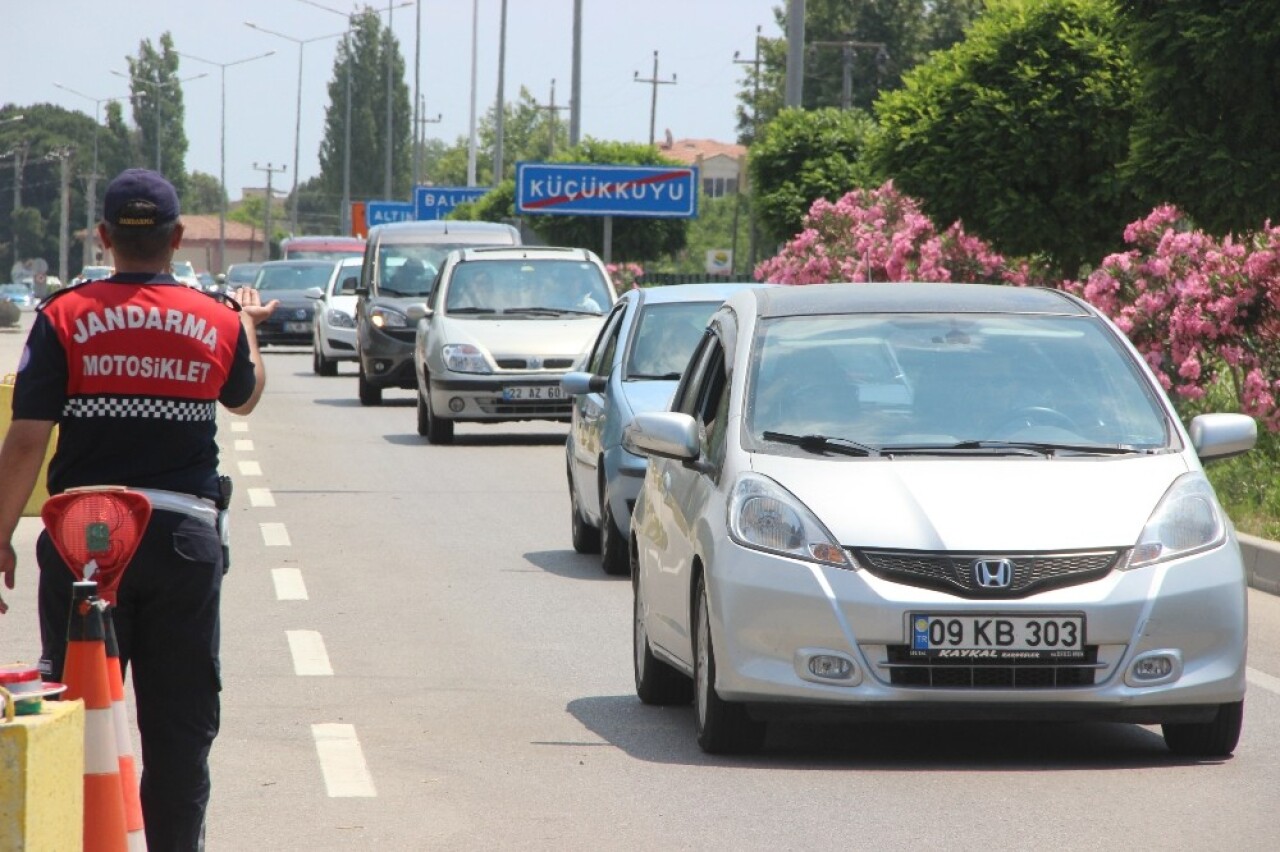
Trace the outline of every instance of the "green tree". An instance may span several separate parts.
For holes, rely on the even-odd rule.
[[[871,186],[871,177],[863,155],[875,126],[873,120],[864,111],[827,108],[809,111],[796,109],[785,109],[762,129],[761,136],[751,148],[749,166],[757,219],[767,240],[780,241],[790,238],[801,230],[803,217],[815,199],[836,200],[853,188]]]
[[[665,271],[694,274],[706,273],[707,251],[735,250],[732,277],[736,280],[748,280],[752,276],[747,257],[749,241],[749,200],[745,195],[731,194],[715,198],[702,197],[699,204],[699,216],[688,223],[686,247],[677,253],[666,263],[650,264],[646,271]]]
[[[326,196],[339,200],[332,205],[337,209],[342,196],[346,145],[347,73],[351,72],[351,128],[350,195],[352,200],[385,200],[386,151],[391,150],[392,170],[391,199],[409,200],[412,193],[412,137],[410,96],[405,81],[405,62],[394,34],[383,27],[377,13],[367,7],[350,18],[351,35],[339,44],[328,89],[329,98],[320,150],[320,189]],[[388,71],[391,76],[392,137],[387,139]]]
[[[516,101],[504,104],[503,150],[504,156],[503,179],[514,178],[516,163],[523,160],[546,161],[553,151],[562,152],[568,148],[568,123],[562,118],[552,118],[550,111],[542,108],[527,88],[522,86]],[[466,186],[469,139],[459,136],[453,146],[443,149],[436,161],[434,171],[427,171],[430,180],[438,186]],[[490,186],[493,182],[493,159],[497,138],[496,105],[490,108],[477,125],[477,149],[476,180],[478,186]]]
[[[208,174],[197,171],[189,175],[186,182],[186,191],[181,200],[183,213],[198,214],[214,214],[220,212],[226,193],[218,178]]]
[[[1128,150],[1136,77],[1110,0],[1005,0],[991,3],[987,13],[970,28],[966,39],[909,72],[903,89],[885,94],[876,105],[881,131],[874,137],[869,155],[880,176],[892,178],[900,190],[922,201],[927,213],[938,223],[959,220],[1007,255],[1047,254],[1068,277],[1084,262],[1095,262],[1116,245],[1124,226],[1139,210],[1118,169]]]
[[[1119,0],[1129,43],[1141,74],[1130,152],[1123,171],[1147,206],[1172,202],[1215,235],[1255,229],[1264,221],[1280,219],[1280,6],[1271,0]]]
[[[616,261],[645,261],[671,255],[686,246],[688,220],[651,218],[613,217],[612,259]],[[601,216],[538,215],[524,218],[524,223],[531,228],[548,244],[583,247],[603,255],[603,224]],[[631,143],[611,142],[586,138],[577,146],[556,155],[552,162],[630,165],[678,165],[661,155],[656,147]],[[476,202],[457,205],[449,219],[479,219],[487,221],[515,221],[515,191],[513,178],[504,181]]]
[[[166,31],[160,38],[159,49],[146,39],[141,42],[137,57],[126,57],[129,70],[133,117],[139,132],[139,148],[137,152],[145,166],[161,172],[173,183],[181,198],[186,189],[185,158],[189,147],[185,132],[185,110],[182,86],[179,80],[179,57],[175,51],[171,34]]]
[[[925,59],[930,52],[950,46],[961,38],[965,27],[981,13],[985,0],[883,0],[855,3],[844,0],[807,0],[805,14],[805,56],[802,106],[806,108],[839,107],[843,104],[846,55],[843,43],[850,42],[849,55],[851,106],[868,111],[881,91],[899,87],[903,73]],[[782,37],[760,37],[760,67],[747,66],[737,111],[740,142],[751,144],[757,128],[771,120],[783,108],[787,58],[786,5],[775,7],[775,20]],[[740,59],[755,60],[754,45]]]

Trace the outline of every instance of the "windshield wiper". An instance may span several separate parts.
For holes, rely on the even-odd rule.
[[[677,381],[681,378],[681,372],[670,372],[663,374],[630,373],[626,376],[627,380],[654,380]]]
[[[478,307],[457,307],[446,310],[448,314],[495,314],[495,309]]]
[[[509,308],[503,312],[507,314],[527,314],[557,316],[564,315],[574,315],[597,316],[601,315],[600,311],[587,310],[571,308],[562,308],[540,307],[531,307]]]
[[[794,445],[807,452],[818,454],[834,453],[853,456],[869,456],[881,454],[879,449],[845,438],[817,434],[797,435],[772,431],[765,431],[762,436],[765,440]]]
[[[1133,445],[1117,444],[1078,444],[1047,442],[1006,441],[994,440],[968,440],[949,444],[892,445],[881,448],[885,455],[905,455],[909,454],[930,455],[965,454],[972,453],[988,455],[996,454],[1037,455],[1053,456],[1062,453],[1098,455],[1151,454],[1154,450]]]

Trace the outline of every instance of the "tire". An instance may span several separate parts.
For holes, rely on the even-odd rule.
[[[382,389],[369,383],[367,379],[362,365],[360,365],[358,376],[358,393],[360,402],[364,406],[376,406],[381,404],[382,400]]]
[[[633,636],[633,656],[635,687],[637,695],[643,704],[659,706],[682,705],[690,703],[693,698],[693,681],[682,673],[653,655],[641,617],[640,592],[638,574],[633,568]]]
[[[602,568],[606,574],[614,576],[625,576],[632,570],[626,541],[616,523],[605,491],[602,486],[600,499],[602,508],[600,529]]]
[[[591,554],[600,552],[601,544],[599,529],[590,525],[583,519],[579,510],[573,478],[566,467],[570,497],[571,523],[572,544],[575,551],[581,554]]]
[[[425,436],[429,443],[440,445],[451,444],[454,438],[454,421],[438,417],[431,406],[429,395],[425,395],[418,391],[418,428],[419,434]]]
[[[743,704],[721,700],[715,690],[716,670],[714,649],[710,631],[705,577],[700,577],[697,584],[694,635],[694,698],[697,741],[702,750],[710,754],[734,754],[756,752],[762,747],[767,731],[767,723],[751,718]]]
[[[337,375],[337,362],[327,359],[324,355],[318,343],[313,343],[313,369],[316,375],[331,377]]]
[[[1168,723],[1162,725],[1162,731],[1167,747],[1178,756],[1208,758],[1221,758],[1230,756],[1236,747],[1241,733],[1243,717],[1243,701],[1220,705],[1213,721],[1201,723]]]

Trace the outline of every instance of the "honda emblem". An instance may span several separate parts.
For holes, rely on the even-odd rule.
[[[1006,589],[1010,587],[1013,579],[1013,562],[1008,559],[980,559],[974,561],[973,566],[974,581],[980,588],[993,589]]]

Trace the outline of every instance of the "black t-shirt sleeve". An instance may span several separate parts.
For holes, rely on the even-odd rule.
[[[52,325],[43,313],[37,313],[22,354],[14,390],[12,410],[14,419],[59,421],[66,403],[68,377],[65,350]]]
[[[219,396],[219,401],[228,408],[234,408],[242,405],[250,399],[256,385],[256,378],[253,364],[250,358],[249,344],[245,330],[242,326],[239,331],[234,359],[226,381]]]

